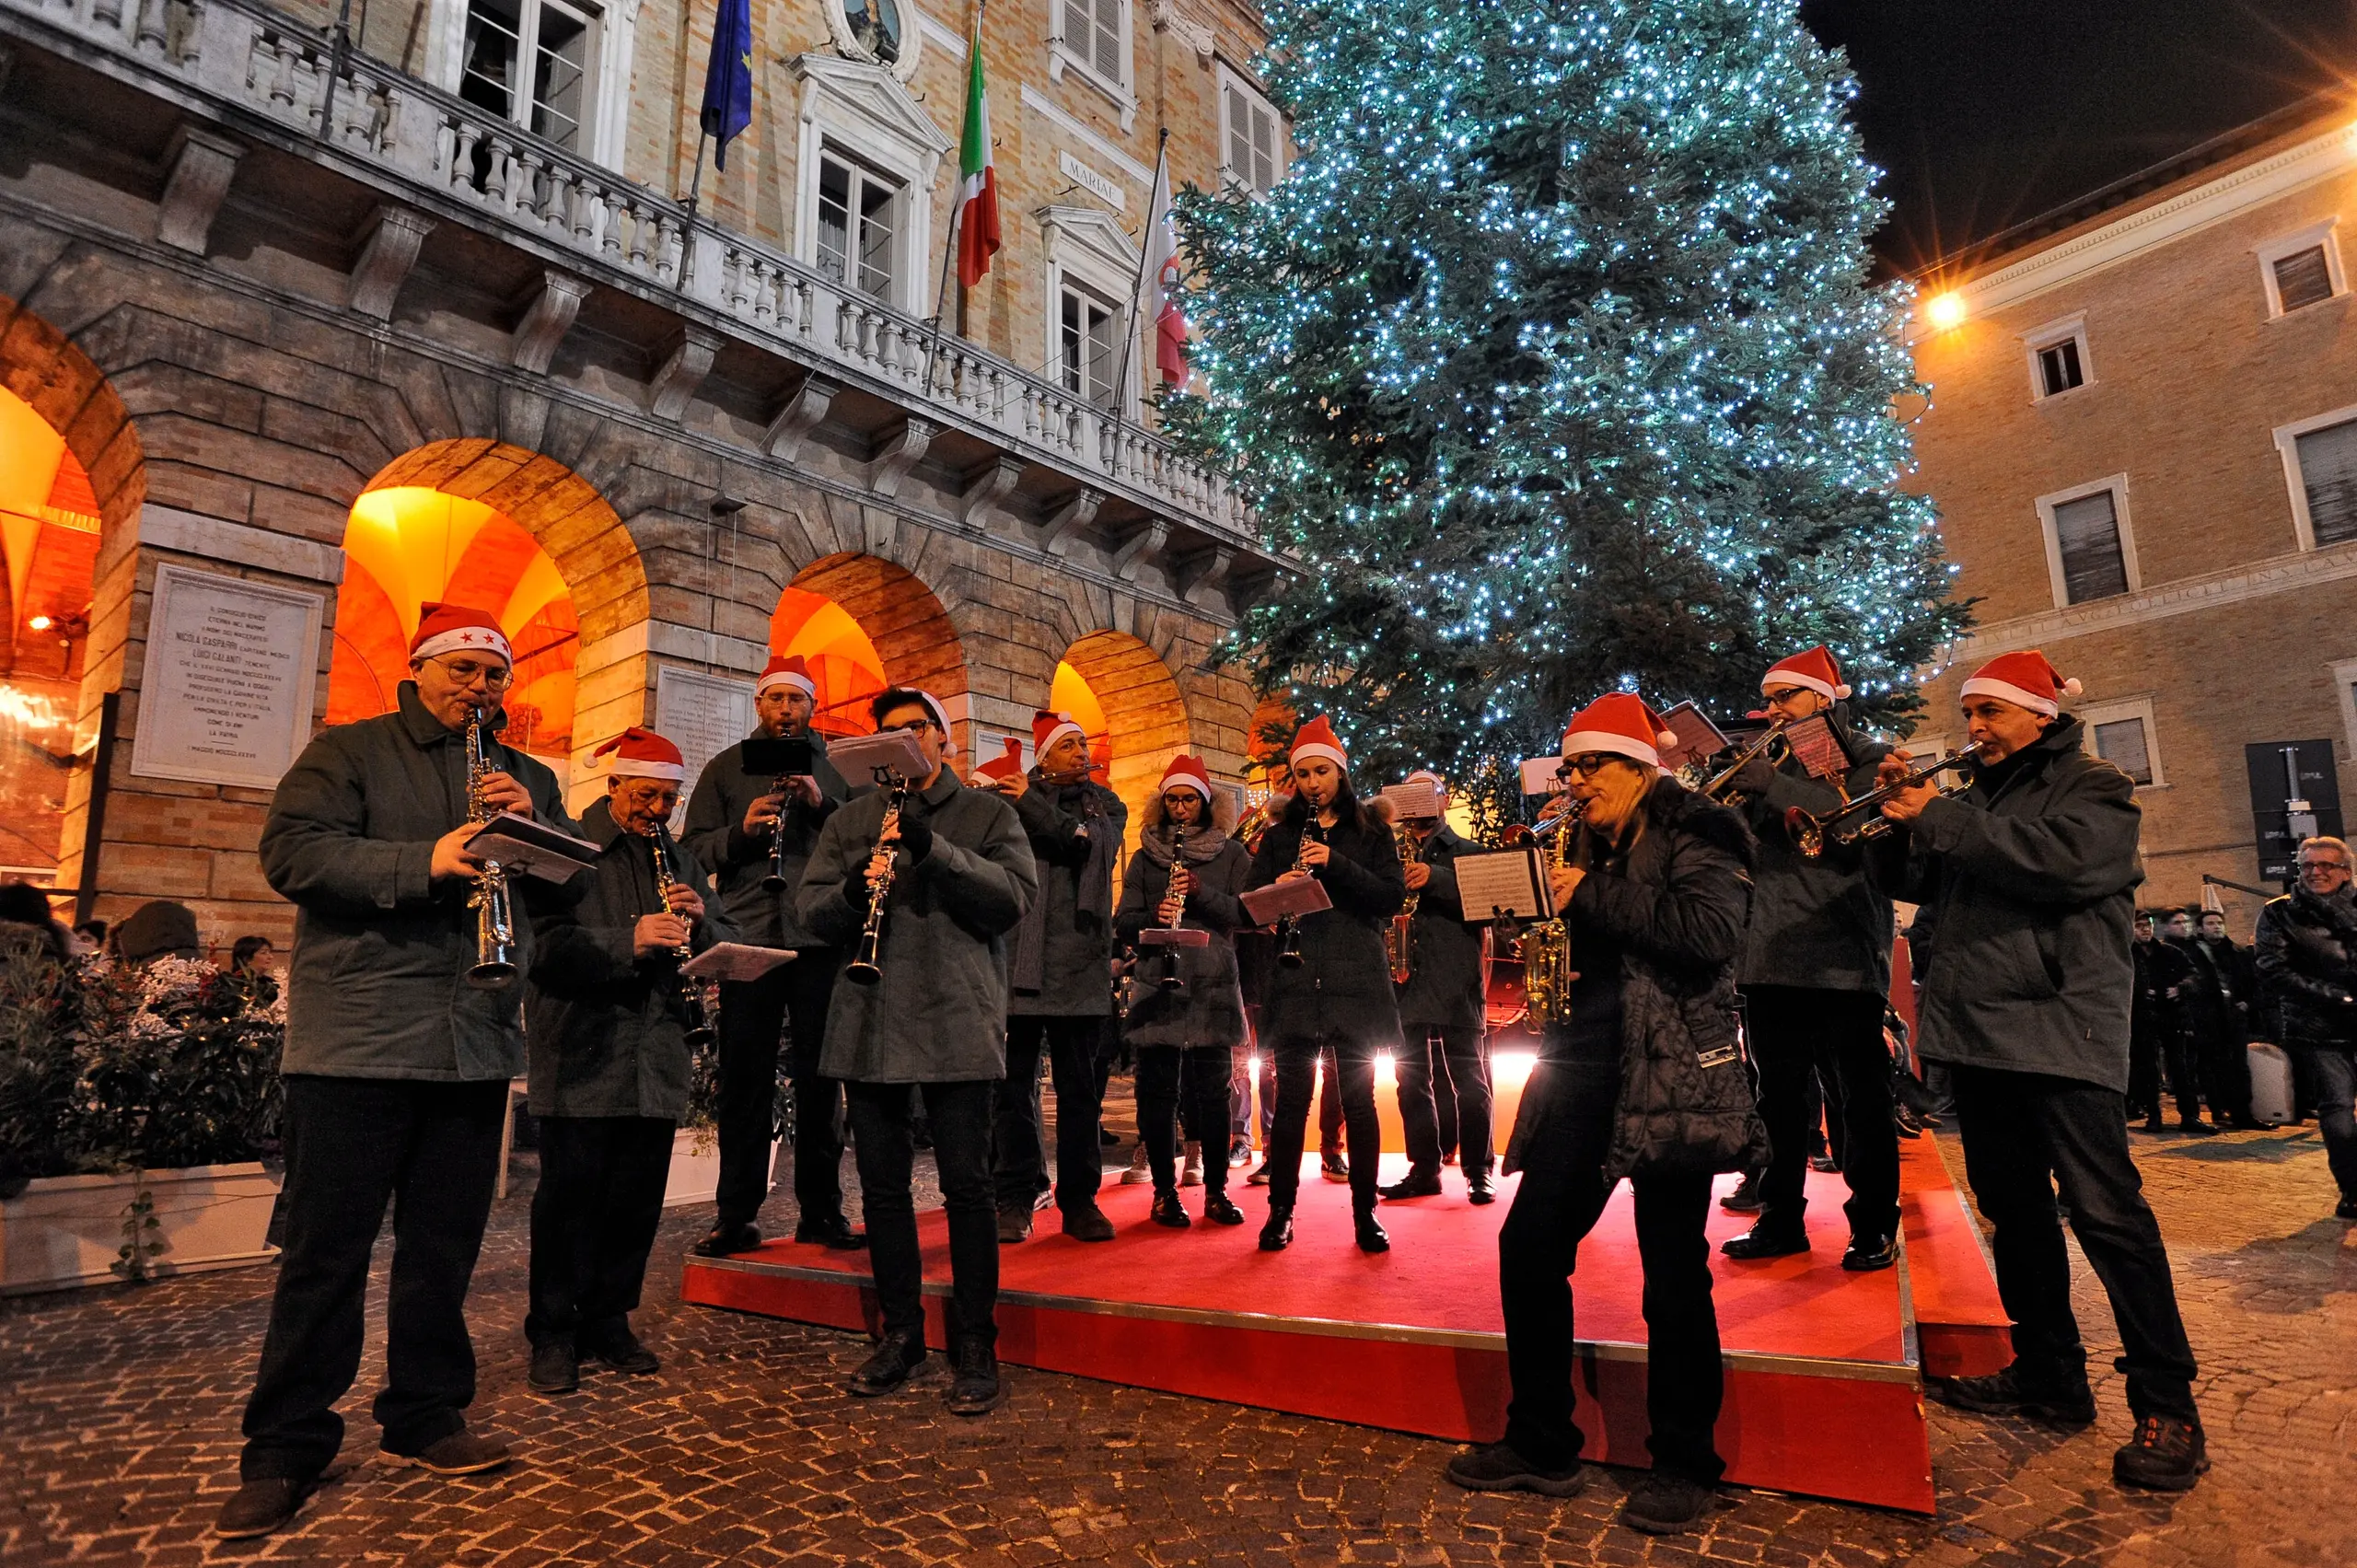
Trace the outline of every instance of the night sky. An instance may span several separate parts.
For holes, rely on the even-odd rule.
[[[1801,0],[1801,17],[1821,41],[1846,48],[1863,87],[1855,110],[1870,157],[1887,172],[1882,191],[1898,204],[1877,244],[1887,264],[1910,271],[2321,90],[2357,88],[2357,4],[2350,0]]]

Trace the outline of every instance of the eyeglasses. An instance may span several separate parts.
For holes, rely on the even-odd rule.
[[[1564,759],[1557,772],[1558,779],[1568,779],[1575,774],[1582,776],[1593,776],[1608,763],[1623,760],[1612,754],[1592,752]]]
[[[1775,690],[1764,693],[1765,701],[1771,704],[1782,704],[1790,703],[1799,698],[1808,691],[1806,688],[1788,687]]]
[[[933,722],[928,718],[919,718],[895,725],[883,726],[882,732],[895,731],[917,735],[933,726]]]
[[[2349,865],[2337,860],[2328,861],[2317,859],[2302,859],[2297,863],[2300,871],[2304,874],[2328,872],[2340,875],[2348,875],[2351,869]]]
[[[461,688],[472,686],[479,680],[491,691],[502,691],[509,685],[513,678],[512,668],[505,665],[487,665],[470,660],[457,660],[436,659],[450,680]]]

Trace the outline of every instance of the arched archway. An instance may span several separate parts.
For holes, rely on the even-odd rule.
[[[964,722],[970,683],[963,648],[954,625],[937,597],[915,574],[880,558],[853,552],[823,557],[799,571],[783,593],[771,622],[772,652],[799,654],[809,663],[819,686],[817,726],[824,733],[856,734],[872,730],[866,702],[888,684],[921,688],[941,699],[955,721]],[[958,737],[961,748],[971,742],[970,725]]]
[[[1067,650],[1059,671],[1059,688],[1070,692],[1069,678],[1079,680],[1102,717],[1104,742],[1099,761],[1106,764],[1106,782],[1130,807],[1132,842],[1142,819],[1143,810],[1171,758],[1191,749],[1191,729],[1186,702],[1168,667],[1150,646],[1132,635],[1100,630],[1077,639]],[[1086,729],[1090,721],[1075,711]]]

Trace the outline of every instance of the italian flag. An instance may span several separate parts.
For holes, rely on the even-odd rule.
[[[958,253],[958,278],[961,288],[970,289],[982,278],[1002,241],[992,152],[992,139],[984,78],[981,19],[978,14],[970,50],[970,72],[959,157],[961,180]]]

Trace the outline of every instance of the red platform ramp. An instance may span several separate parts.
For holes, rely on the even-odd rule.
[[[1256,1249],[1266,1190],[1234,1188],[1248,1225],[1171,1231],[1147,1221],[1150,1188],[1109,1186],[1101,1196],[1120,1235],[1112,1244],[1085,1245],[1057,1235],[1052,1210],[1031,1242],[1002,1249],[999,1354],[1012,1364],[1448,1439],[1492,1440],[1503,1432],[1508,1386],[1496,1280],[1496,1236],[1515,1192],[1509,1179],[1493,1207],[1469,1206],[1453,1171],[1446,1196],[1383,1205],[1393,1250],[1370,1258],[1353,1247],[1348,1189],[1318,1180],[1311,1159],[1295,1213],[1297,1241],[1283,1254]],[[1715,1296],[1728,1379],[1717,1442],[1735,1482],[1924,1513],[1934,1504],[1908,1269],[1853,1275],[1838,1267],[1847,1236],[1840,1179],[1811,1175],[1811,1254],[1741,1264],[1715,1253],[1716,1243],[1747,1228],[1750,1218],[1712,1209]],[[1624,1184],[1582,1249],[1575,1281],[1577,1414],[1593,1460],[1645,1465],[1644,1330],[1631,1198]],[[683,1293],[688,1301],[850,1330],[874,1329],[877,1311],[865,1256],[777,1241],[737,1259],[688,1259]],[[937,1210],[921,1215],[930,1341],[944,1344],[940,1307],[950,1288],[945,1217]]]

